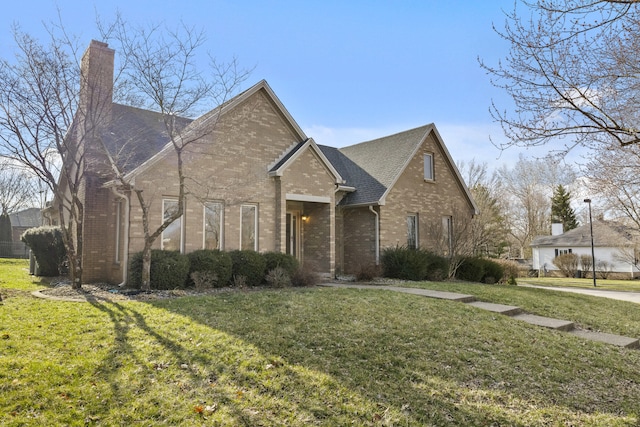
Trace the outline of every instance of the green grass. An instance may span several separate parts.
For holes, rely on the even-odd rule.
[[[461,304],[384,291],[322,288],[230,292],[208,297],[190,297],[146,303],[68,303],[34,299],[26,291],[43,287],[27,277],[23,263],[0,262],[0,293],[6,298],[0,309],[0,426],[76,425],[241,425],[252,426],[363,425],[434,426],[483,425],[537,426],[574,425],[631,426],[639,423],[638,401],[640,397],[640,352],[585,341]],[[565,294],[548,296],[541,290],[466,284],[484,298],[513,299],[563,314],[574,304],[581,321],[593,320],[585,313],[601,311],[602,300]],[[640,332],[640,320],[628,303],[615,302],[593,317],[595,328],[611,328],[612,317],[629,324],[624,328]],[[420,285],[456,291],[460,284],[427,283]]]
[[[528,283],[533,285],[537,285],[551,287],[568,287],[589,288],[593,288],[593,278],[587,278],[583,279],[552,277],[543,277],[541,278],[524,278],[518,279],[518,282]],[[597,278],[596,281],[597,288],[606,290],[627,291],[640,292],[640,280],[629,280],[601,279]]]

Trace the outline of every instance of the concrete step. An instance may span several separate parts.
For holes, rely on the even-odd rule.
[[[519,320],[524,321],[530,324],[566,332],[573,330],[575,326],[573,322],[568,321],[564,320],[545,317],[524,313],[513,316],[513,318]]]
[[[484,302],[478,301],[468,303],[468,305],[483,309],[489,311],[508,316],[514,316],[523,312],[520,307],[507,305]]]
[[[423,296],[426,297],[438,299],[442,299],[466,303],[470,303],[476,301],[475,297],[471,295],[442,291],[437,291],[424,289],[412,288],[403,288],[385,287],[381,288],[399,292]]]
[[[570,333],[584,339],[602,342],[604,343],[632,349],[636,349],[640,348],[640,340],[633,338],[611,334],[580,329],[575,329],[568,332]]]

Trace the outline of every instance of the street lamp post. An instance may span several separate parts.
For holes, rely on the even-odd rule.
[[[584,202],[588,204],[589,208],[589,217],[590,229],[591,243],[592,265],[593,286],[596,287],[596,279],[595,260],[594,241],[593,230],[593,226],[591,206],[591,199],[584,199]]]

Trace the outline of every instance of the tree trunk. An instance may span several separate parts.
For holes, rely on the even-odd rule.
[[[145,244],[142,257],[143,259],[142,271],[141,290],[151,290],[150,280],[151,258],[151,244]]]

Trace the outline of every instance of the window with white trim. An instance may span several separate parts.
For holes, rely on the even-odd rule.
[[[204,231],[203,229],[204,240],[203,245],[204,249],[215,249],[222,250],[223,212],[223,204],[220,202],[207,202],[204,204],[203,223]]]
[[[431,154],[424,154],[424,180],[427,181],[434,181],[434,172],[433,155]]]
[[[258,250],[257,232],[258,206],[251,204],[246,204],[241,206],[241,219],[240,242],[240,248],[243,250]]]
[[[173,222],[162,232],[161,241],[161,249],[163,250],[182,251],[183,247],[183,232],[182,221],[183,217],[181,216]],[[163,221],[165,221],[173,215],[178,209],[178,200],[174,199],[163,199]]]

